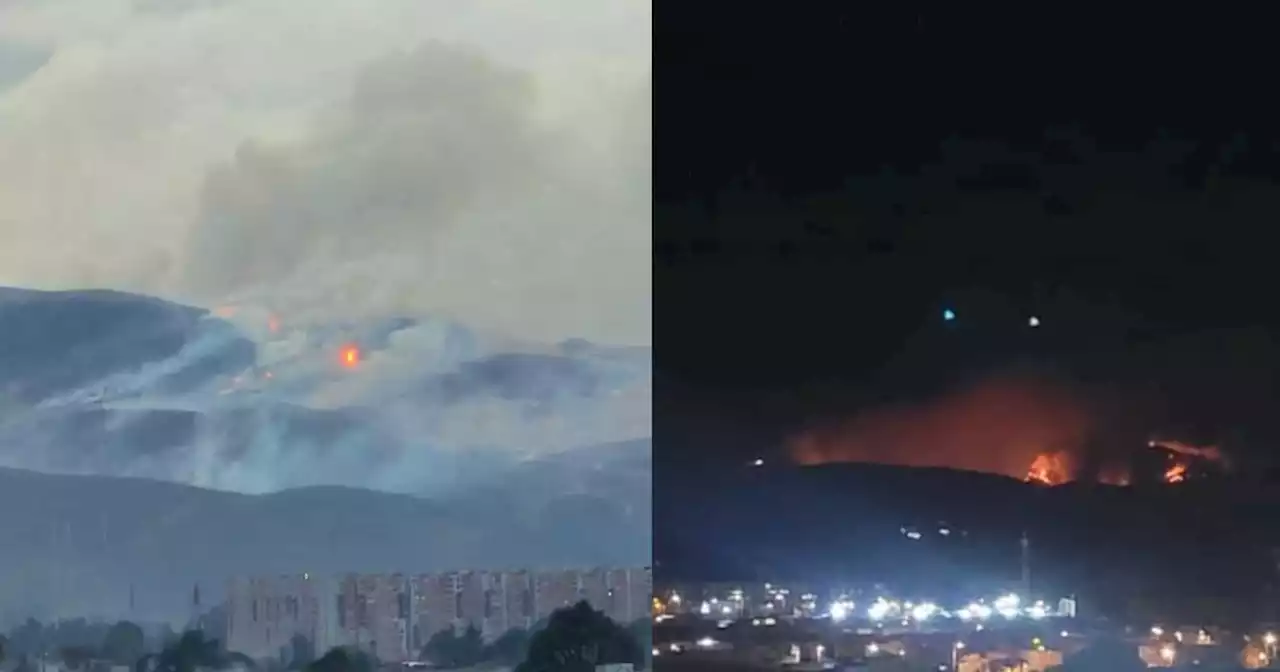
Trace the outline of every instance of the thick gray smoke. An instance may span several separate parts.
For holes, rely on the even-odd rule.
[[[215,306],[231,296],[327,319],[380,312],[451,315],[467,323],[547,342],[573,337],[642,346],[649,339],[650,8],[648,2],[566,0],[544,3],[327,0],[229,0],[222,2],[142,3],[131,0],[51,0],[0,5],[0,54],[8,86],[0,90],[0,219],[2,284],[46,288],[111,287]]]
[[[84,329],[90,344],[134,353],[106,371],[68,360],[46,343],[47,371],[79,365],[35,392],[5,394],[3,464],[57,471],[142,475],[255,493],[321,482],[421,493],[476,480],[525,458],[648,435],[650,298],[650,4],[567,0],[545,3],[328,0],[238,0],[161,3],[132,0],[18,0],[0,6],[0,284],[47,289],[106,287],[163,297],[212,310],[172,348],[133,341],[157,326],[118,317],[134,326],[117,331]],[[6,390],[32,390],[31,373],[5,369]],[[342,367],[338,353],[350,344],[359,347],[359,366]],[[572,346],[573,340],[642,347]]]

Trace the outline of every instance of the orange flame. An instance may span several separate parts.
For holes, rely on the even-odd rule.
[[[1181,483],[1186,479],[1187,465],[1184,463],[1175,463],[1164,473],[1164,479],[1166,483]]]
[[[1070,472],[1066,454],[1061,452],[1039,454],[1033,461],[1024,480],[1030,482],[1053,486],[1059,485],[1068,482]]]
[[[361,355],[359,348],[353,345],[349,345],[343,347],[340,353],[340,361],[343,366],[349,368],[354,368],[360,363]]]

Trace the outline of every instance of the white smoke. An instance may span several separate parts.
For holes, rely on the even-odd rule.
[[[524,457],[649,434],[648,363],[572,354],[596,382],[588,392],[545,390],[515,398],[484,388],[443,401],[423,381],[467,381],[473,366],[508,353],[562,355],[547,344],[570,338],[647,346],[650,332],[650,4],[642,1],[362,0],[8,0],[0,12],[0,284],[51,289],[109,286],[219,309],[257,345],[254,364],[176,392],[164,380],[197,365],[234,335],[207,333],[176,354],[54,395],[28,416],[7,416],[3,464],[52,470],[141,475],[254,493],[320,482],[417,491]],[[79,408],[115,411],[106,430],[125,434],[151,425],[155,413],[189,411],[202,416],[193,434],[169,441],[146,429],[147,446],[68,445],[61,413]],[[395,316],[417,320],[364,354],[358,373],[334,366],[335,325],[376,325]],[[330,433],[292,431],[289,410],[357,418]],[[458,350],[441,324],[465,324],[468,345]]]
[[[332,316],[381,310],[444,312],[465,321],[540,340],[582,337],[598,341],[643,344],[649,338],[649,4],[561,0],[552,3],[325,0],[232,0],[225,2],[147,3],[124,0],[47,0],[0,4],[0,42],[53,51],[47,63],[0,93],[0,262],[7,284],[53,288],[106,286],[214,304],[228,291],[273,299],[287,294],[293,304]]]

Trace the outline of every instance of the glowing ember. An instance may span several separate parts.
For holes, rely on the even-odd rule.
[[[356,367],[360,363],[361,354],[357,346],[349,345],[342,348],[340,355],[340,360],[343,366],[350,368]]]
[[[1059,453],[1045,453],[1038,455],[1032,463],[1024,480],[1030,482],[1053,486],[1062,484],[1070,480],[1069,475],[1070,474],[1065,454]]]
[[[1164,479],[1166,483],[1178,483],[1182,482],[1186,479],[1187,465],[1183,463],[1176,463],[1167,470],[1164,475]]]

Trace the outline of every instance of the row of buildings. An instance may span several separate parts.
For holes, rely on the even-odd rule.
[[[652,577],[650,568],[602,568],[583,570],[525,571],[496,572],[464,571],[429,574],[348,574],[333,576],[303,574],[232,579],[227,600],[227,648],[256,657],[286,656],[294,636],[304,635],[319,652],[335,646],[355,646],[388,661],[413,660],[432,635],[443,630],[475,626],[488,641],[513,628],[529,628],[557,609],[585,600],[617,622],[626,623],[649,616],[652,596]]]

